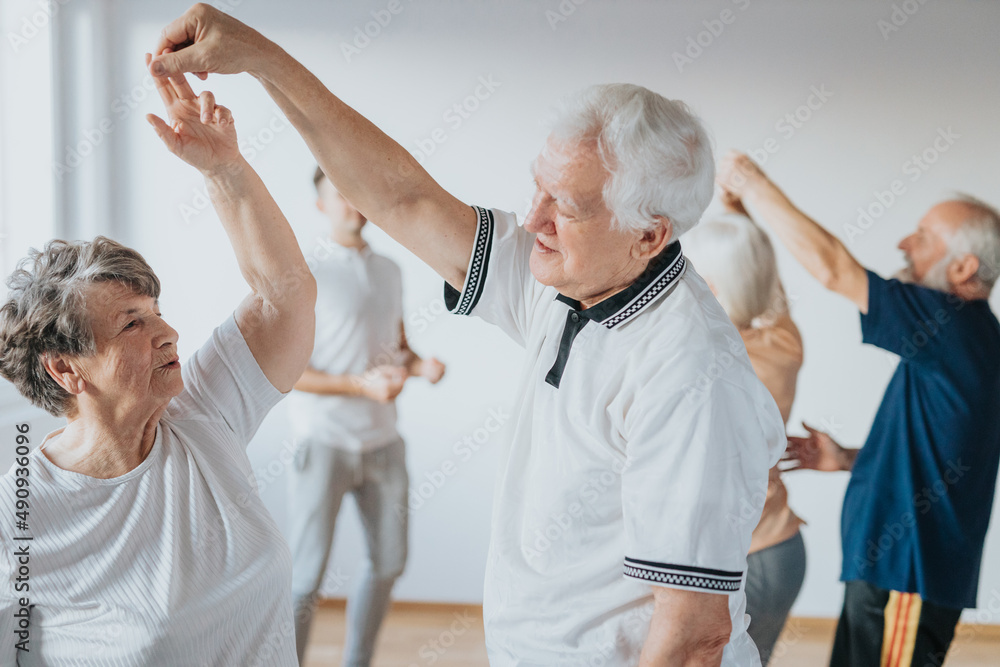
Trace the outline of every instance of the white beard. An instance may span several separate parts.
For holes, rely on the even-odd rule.
[[[892,277],[902,282],[917,284],[932,289],[945,292],[949,292],[953,289],[947,278],[947,270],[953,260],[949,254],[943,257],[928,270],[921,280],[917,280],[915,276],[912,262],[907,258],[905,260],[906,266],[900,270]]]

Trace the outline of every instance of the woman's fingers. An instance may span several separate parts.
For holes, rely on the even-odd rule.
[[[227,108],[218,104],[215,108],[215,112],[214,117],[216,122],[220,125],[228,125],[233,123],[233,117],[231,111]]]
[[[162,119],[154,114],[147,114],[146,118],[157,134],[171,152],[176,152],[178,147],[179,138],[172,128]]]
[[[215,115],[216,108],[214,94],[209,91],[203,91],[198,97],[200,109],[200,117],[202,123],[210,123]]]

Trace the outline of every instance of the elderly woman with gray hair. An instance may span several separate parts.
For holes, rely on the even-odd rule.
[[[773,247],[766,233],[752,221],[740,201],[723,194],[723,201],[728,213],[702,222],[684,237],[686,251],[739,331],[756,374],[774,397],[783,419],[787,423],[795,395],[797,376],[803,360],[801,336],[788,311],[785,296],[779,279]],[[802,522],[788,506],[787,492],[776,465],[771,471],[766,497],[753,505],[763,507],[760,520],[752,535],[747,568],[746,611],[751,617],[748,632],[760,651],[762,664],[767,665],[792,605],[804,581],[806,554],[799,528]]]
[[[6,580],[0,592],[0,665],[297,665],[290,595],[291,559],[279,530],[258,496],[245,447],[270,409],[291,389],[307,364],[314,335],[315,284],[288,224],[261,180],[239,153],[231,114],[206,91],[196,96],[182,75],[156,81],[173,126],[150,114],[147,118],[169,150],[204,173],[210,195],[252,291],[183,367],[178,361],[177,334],[161,316],[159,279],[138,252],[101,236],[90,242],[51,240],[42,251],[33,250],[8,279],[9,295],[0,312],[0,373],[34,404],[68,420],[65,426],[47,436],[0,480],[0,511],[8,518],[21,509],[27,517],[24,526],[2,523],[0,569]]]

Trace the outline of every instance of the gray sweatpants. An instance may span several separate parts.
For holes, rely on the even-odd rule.
[[[304,664],[304,656],[316,601],[331,553],[336,519],[345,493],[352,493],[359,511],[365,536],[368,556],[348,602],[346,644],[343,664],[348,667],[367,667],[371,661],[378,632],[388,607],[392,586],[404,569],[407,553],[407,505],[408,483],[403,440],[399,440],[373,451],[353,452],[314,442],[300,442],[289,479],[289,544],[293,558],[292,591],[299,662]]]
[[[794,536],[780,543],[748,555],[748,570],[746,588],[746,611],[750,616],[749,634],[759,650],[762,665],[766,667],[795,600],[802,586],[805,574],[806,554],[803,540],[800,532]]]

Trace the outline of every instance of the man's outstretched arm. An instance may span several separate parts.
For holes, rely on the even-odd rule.
[[[750,158],[741,153],[731,152],[720,164],[717,180],[725,193],[751,205],[759,214],[755,217],[769,226],[797,260],[825,287],[846,297],[854,303],[863,314],[868,310],[868,276],[866,270],[850,253],[841,241],[799,210]]]
[[[329,91],[320,80],[278,46],[239,21],[206,4],[196,4],[164,29],[149,71],[156,77],[192,71],[203,78],[210,72],[225,73],[249,72],[258,79],[301,134],[324,172],[340,193],[370,220],[426,262],[454,287],[461,289],[472,250],[477,220],[474,211],[440,187],[405,149]]]

